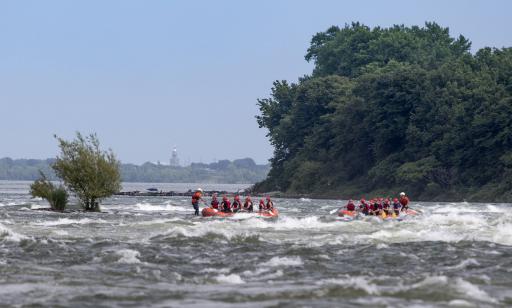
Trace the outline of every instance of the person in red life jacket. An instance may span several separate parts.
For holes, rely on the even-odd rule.
[[[221,203],[221,207],[222,211],[227,213],[232,212],[231,208],[231,204],[227,197],[225,196],[223,196],[223,201]]]
[[[372,215],[376,216],[380,215],[380,208],[382,208],[382,206],[379,202],[378,199],[374,199],[371,205],[370,211],[370,215]]]
[[[409,199],[404,192],[401,192],[399,201],[402,206],[401,211],[407,211],[405,210],[409,209],[408,205],[410,201]]]
[[[384,200],[383,207],[383,212],[387,215],[391,215],[390,206],[390,202],[389,198],[387,198]]]
[[[401,205],[398,199],[399,198],[394,198],[393,201],[393,208],[395,215],[399,215]]]
[[[242,206],[240,199],[241,198],[237,195],[236,195],[232,204],[232,211],[235,213],[241,210]]]
[[[272,211],[274,207],[274,205],[270,198],[270,196],[267,196],[266,199],[267,203],[266,201],[266,210],[268,211]]]
[[[353,200],[349,200],[346,206],[347,211],[355,211],[356,208],[354,203]]]
[[[363,197],[360,202],[360,208],[361,212],[365,215],[369,215],[370,213],[370,205]]]
[[[263,199],[260,199],[259,204],[259,211],[262,212],[265,208],[265,203]]]
[[[204,202],[203,198],[202,200],[203,190],[200,188],[198,188],[194,194],[192,196],[192,204],[195,211],[195,215],[198,216],[199,216],[199,202]]]
[[[245,199],[245,201],[243,205],[243,207],[244,211],[251,212],[253,212],[253,203],[250,197],[251,196],[247,196]]]
[[[217,197],[217,193],[214,193],[213,197],[212,195],[211,207],[214,209],[218,210],[219,208],[219,202]]]
[[[361,198],[360,201],[359,205],[359,209],[361,212],[364,208],[367,202],[366,202],[365,198]]]

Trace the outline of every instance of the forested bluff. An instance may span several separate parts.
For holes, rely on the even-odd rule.
[[[228,160],[221,160],[217,162],[208,164],[200,163],[193,163],[186,167],[163,165],[148,162],[141,165],[127,164],[120,164],[121,179],[125,182],[142,182],[165,183],[223,183],[230,184],[253,183],[263,180],[266,176],[269,170],[269,165],[257,165],[252,158],[248,158],[230,161]],[[50,166],[56,159],[37,160],[39,159],[20,159],[2,158],[0,161],[0,180],[34,180],[40,177],[40,169],[51,180],[58,180]]]
[[[471,42],[463,36],[451,37],[449,29],[428,21],[424,26],[369,27],[359,23],[330,28],[313,36],[304,59],[314,62],[314,71],[309,75],[300,77],[297,82],[274,81],[270,97],[258,100],[260,113],[256,118],[260,127],[267,129],[274,152],[268,177],[254,186],[256,192],[280,191],[285,195],[346,198],[372,197],[376,195],[393,195],[405,190],[413,200],[436,201],[462,201],[512,202],[512,48],[485,48],[471,52]]]

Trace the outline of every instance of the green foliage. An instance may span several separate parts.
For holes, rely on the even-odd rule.
[[[61,153],[52,166],[57,176],[62,180],[69,190],[76,194],[85,210],[92,211],[99,211],[99,201],[104,198],[108,197],[121,190],[121,181],[119,169],[119,163],[112,151],[101,151],[96,135],[92,134],[84,138],[80,133],[77,133],[75,141],[68,141],[56,137],[59,142]]]
[[[395,188],[406,189],[418,196],[455,195],[454,191],[473,192],[484,186],[495,192],[506,192],[512,185],[512,48],[494,49],[484,47],[473,55],[469,52],[470,42],[462,36],[451,38],[448,29],[433,23],[426,23],[424,27],[394,26],[390,28],[370,28],[359,23],[354,23],[343,28],[333,27],[313,37],[305,59],[315,63],[313,74],[300,79],[298,83],[275,82],[270,98],[257,100],[261,114],[257,116],[258,124],[266,129],[274,151],[268,178],[255,186],[256,190],[279,190],[292,193],[330,194],[345,187],[358,188],[361,193]]]
[[[43,172],[40,172],[40,178],[35,181],[30,187],[30,194],[34,197],[39,197],[44,199],[48,201],[50,205],[53,210],[63,211],[68,203],[68,194],[66,190],[62,185],[56,186],[47,179]]]

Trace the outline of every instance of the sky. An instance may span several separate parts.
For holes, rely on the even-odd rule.
[[[217,1],[132,1],[128,0],[46,1],[0,0],[0,157],[25,158],[50,158],[59,154],[54,134],[69,140],[79,131],[84,134],[97,133],[103,148],[111,148],[122,162],[140,164],[146,161],[168,163],[172,149],[176,145],[181,163],[200,162],[208,163],[221,159],[253,158],[257,163],[267,163],[273,150],[266,136],[267,131],[258,127],[255,117],[258,113],[257,99],[269,97],[273,80],[295,81],[301,76],[311,73],[313,64],[305,61],[304,57],[312,36],[332,26],[359,21],[369,26],[424,25],[425,21],[434,21],[448,28],[453,36],[463,35],[472,41],[472,52],[486,46],[501,48],[512,46],[512,1],[431,0],[427,1],[303,1],[297,0]]]

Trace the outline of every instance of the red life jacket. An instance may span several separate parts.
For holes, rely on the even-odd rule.
[[[217,209],[218,209],[219,203],[217,199],[213,199],[211,202],[211,204],[212,208]]]
[[[237,201],[235,200],[232,205],[233,210],[234,209],[238,209],[240,208],[240,204],[239,201]]]
[[[199,191],[197,192],[195,192],[192,197],[192,205],[198,205],[202,195],[201,194]]]
[[[252,205],[252,201],[245,201],[244,205],[244,209],[249,209]]]
[[[346,207],[348,211],[355,211],[355,205],[352,203],[348,203]]]
[[[374,203],[371,207],[371,208],[373,211],[377,211],[379,208],[379,204],[378,203]]]
[[[404,196],[400,198],[400,202],[404,207],[408,205],[409,201],[409,198],[406,196]]]
[[[221,204],[223,210],[230,210],[231,208],[231,204],[229,200],[225,201],[224,200]]]
[[[266,204],[266,209],[268,210],[272,210],[273,208],[273,202],[269,200]]]

